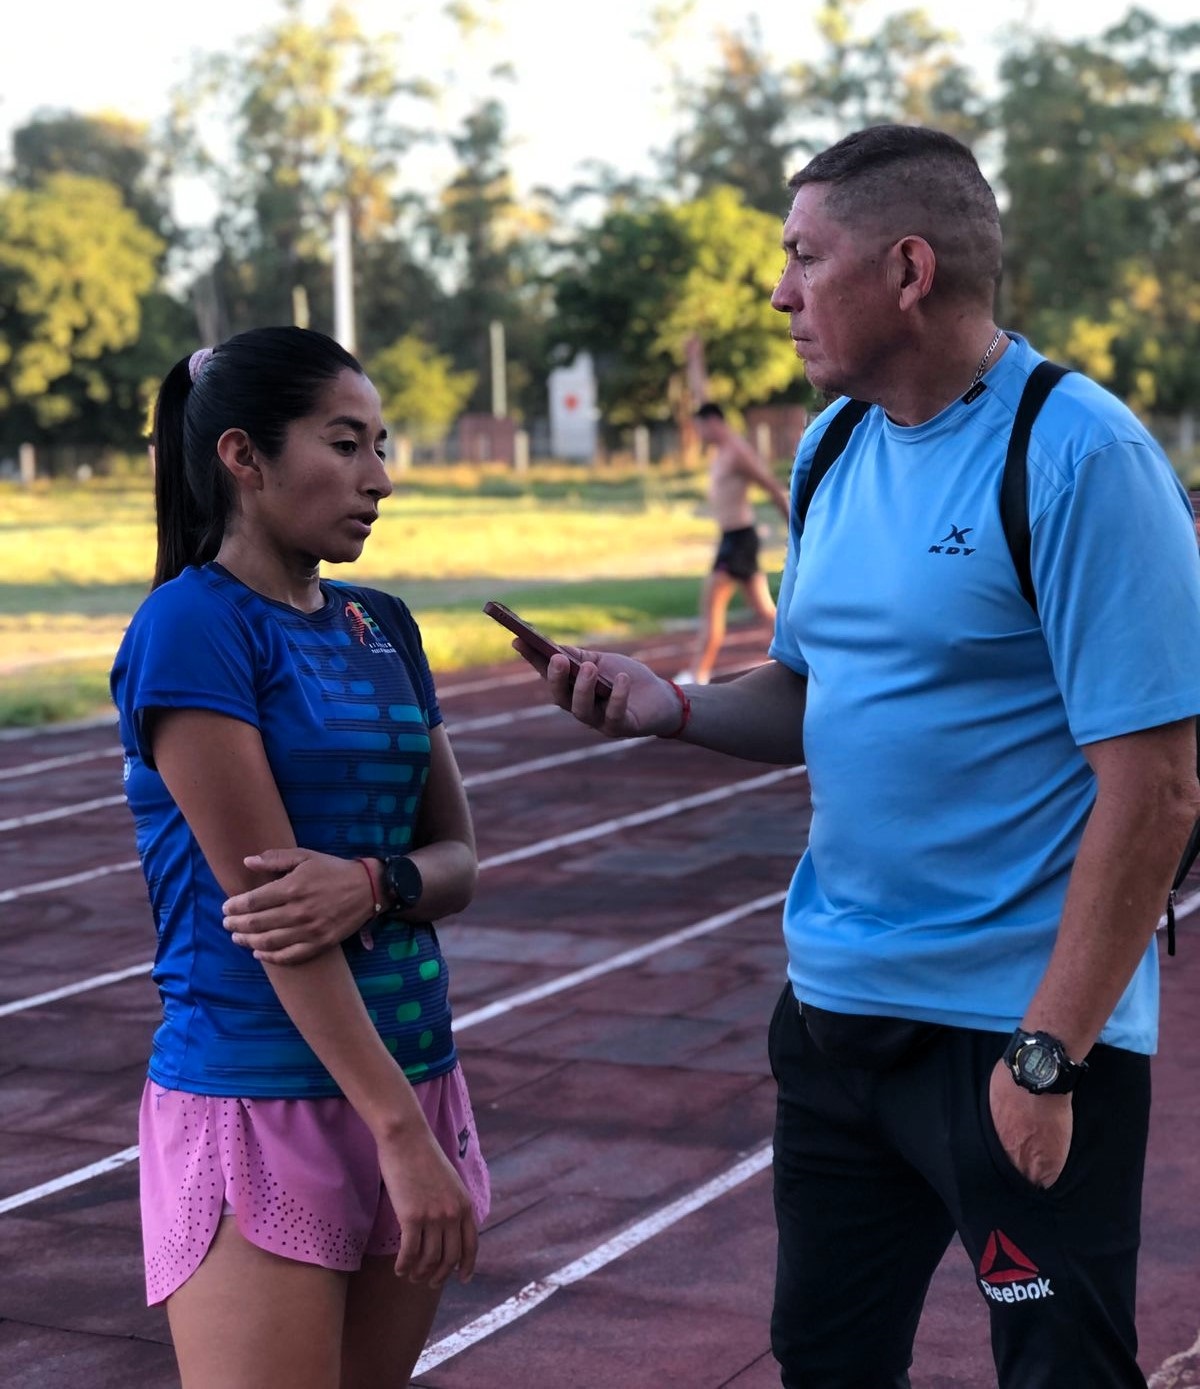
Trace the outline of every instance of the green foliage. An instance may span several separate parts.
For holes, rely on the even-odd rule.
[[[704,348],[711,399],[742,406],[772,397],[799,381],[800,371],[782,321],[768,304],[780,258],[778,219],[746,206],[735,189],[720,187],[687,204],[611,210],[597,229],[580,237],[575,264],[558,278],[558,331],[565,346],[592,352],[597,360],[600,402],[606,418],[616,425],[666,418],[686,375],[688,338],[696,337]]]
[[[721,185],[737,188],[750,206],[782,218],[788,208],[787,165],[794,143],[789,137],[793,114],[792,92],[782,70],[774,66],[764,49],[757,25],[752,22],[746,34],[723,33],[719,35],[721,62],[700,83],[685,85],[679,98],[688,115],[688,125],[672,147],[667,162],[674,177],[701,194]]]
[[[167,209],[165,190],[153,179],[151,168],[157,154],[145,126],[114,113],[87,115],[71,112],[41,114],[13,133],[13,182],[19,187],[35,188],[53,174],[70,173],[101,180],[118,188],[125,203],[145,226],[161,234],[168,243],[175,234]]]
[[[875,32],[860,32],[857,16],[864,0],[826,0],[814,17],[822,48],[806,61],[778,64],[764,46],[757,25],[751,20],[743,33],[719,33],[719,62],[698,81],[687,75],[677,81],[677,101],[687,124],[663,161],[676,185],[703,192],[723,183],[738,188],[750,205],[782,217],[788,208],[787,176],[803,162],[801,151],[812,153],[860,126],[892,121],[936,125],[971,143],[987,126],[987,108],[973,76],[961,61],[957,35],[934,25],[922,8],[911,8],[886,16]]]
[[[472,370],[476,384],[468,407],[479,412],[491,409],[493,383],[489,331],[493,320],[505,327],[507,413],[519,419],[532,410],[544,410],[544,333],[547,307],[536,264],[546,220],[518,203],[508,165],[505,111],[497,99],[486,99],[469,112],[459,133],[450,138],[459,166],[443,192],[434,219],[439,249],[459,266],[462,292],[449,297],[443,312],[438,344],[451,351],[457,363]]]
[[[1200,85],[1188,75],[1188,60],[1200,46],[1200,25],[1171,28],[1134,9],[1124,20],[1093,41],[1066,42],[1036,35],[1014,46],[1003,65],[1004,94],[999,107],[1005,144],[1002,179],[1011,196],[1006,215],[1006,315],[1015,326],[1028,331],[1042,349],[1083,368],[1140,408],[1177,411],[1194,405],[1200,395],[1200,290],[1195,273],[1196,228],[1200,223],[1200,188],[1195,175],[1199,148]]]
[[[454,371],[451,359],[434,351],[428,343],[414,334],[406,334],[374,356],[368,364],[368,373],[380,394],[384,416],[395,430],[420,442],[432,442],[442,438],[463,409],[475,386],[475,373]]]
[[[118,188],[97,179],[62,173],[49,176],[34,189],[16,188],[0,195],[0,411],[5,411],[4,434],[10,439],[41,433],[79,418],[84,410],[110,406],[114,387],[104,371],[104,356],[135,343],[141,330],[143,298],[155,287],[162,241],[125,206]]]
[[[240,53],[211,55],[199,67],[191,84],[176,95],[171,144],[181,166],[208,177],[216,186],[222,209],[215,228],[219,252],[214,278],[218,335],[263,323],[292,321],[294,287],[305,286],[314,310],[314,326],[329,326],[332,318],[328,244],[331,211],[344,199],[350,206],[357,240],[372,241],[394,225],[397,175],[404,155],[425,131],[399,114],[404,101],[426,102],[434,91],[425,78],[401,76],[397,39],[365,34],[349,4],[336,2],[321,22],[304,19],[300,0],[285,0],[283,16]],[[232,159],[211,147],[205,134],[216,127],[233,143]]]
[[[985,107],[975,81],[957,55],[958,35],[935,25],[923,9],[915,7],[887,15],[874,33],[862,34],[856,28],[856,14],[865,0],[826,0],[815,18],[826,51],[794,68],[796,108],[817,123],[820,139],[807,132],[802,144],[813,151],[859,127],[885,122],[933,124],[970,143],[985,127]]]

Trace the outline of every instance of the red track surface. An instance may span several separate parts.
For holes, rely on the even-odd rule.
[[[746,906],[784,891],[807,830],[807,779],[657,742],[615,749],[542,705],[533,679],[508,666],[442,681],[446,720],[470,788],[484,868],[477,902],[444,930],[463,1059],[493,1176],[494,1202],[474,1283],[449,1289],[417,1383],[427,1389],[762,1389],[779,1384],[767,1333],[773,1255],[769,1170],[762,1165],[772,1126],[773,1088],[765,1060],[765,1026],[784,975],[777,905]],[[0,1380],[7,1389],[164,1389],[177,1384],[162,1311],[143,1307],[134,1161],[29,1199],[37,1187],[121,1153],[136,1142],[135,1115],[157,1003],[144,973],[4,1013],[4,1006],[150,960],[152,928],[138,871],[93,872],[135,858],[124,804],[38,821],[40,813],[121,794],[119,757],[110,727],[0,741]],[[1143,1363],[1154,1389],[1200,1386],[1200,1112],[1196,1100],[1200,1055],[1200,929],[1185,919],[1175,960],[1164,960],[1164,1022],[1147,1178],[1140,1306]],[[993,1384],[985,1310],[962,1251],[955,1245],[936,1276],[916,1349],[914,1389],[982,1389]],[[664,672],[682,664],[682,642],[646,648]],[[735,632],[726,655],[752,660],[762,641]],[[567,754],[581,758],[506,775],[516,765]],[[674,934],[727,912],[734,914],[680,940]],[[78,760],[10,776],[13,770],[60,757]],[[79,881],[30,893],[21,889],[76,875]],[[499,999],[510,1003],[491,1017],[471,1017]],[[659,807],[644,823],[611,823]],[[709,791],[719,798],[689,808],[688,799]],[[457,1334],[497,1308],[470,1336]]]

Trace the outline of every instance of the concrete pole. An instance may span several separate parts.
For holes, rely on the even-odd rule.
[[[294,326],[307,330],[310,326],[310,313],[308,295],[304,285],[295,285],[292,290],[293,320]]]
[[[357,351],[355,322],[352,232],[349,204],[342,201],[335,210],[333,221],[333,286],[334,308],[334,338],[349,352],[353,353]]]
[[[506,354],[504,326],[502,322],[493,319],[489,325],[492,399],[492,415],[497,418],[505,418],[507,414]]]

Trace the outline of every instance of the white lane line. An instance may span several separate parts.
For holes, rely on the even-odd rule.
[[[0,742],[13,741],[21,741],[43,736],[55,736],[88,731],[105,727],[116,729],[116,717],[112,712],[102,715],[75,721],[0,729]]]
[[[629,950],[496,1001],[455,1019],[453,1026],[456,1034],[499,1016],[670,949],[751,915],[781,904],[786,894],[777,892],[760,897]],[[0,1201],[0,1213],[34,1202],[45,1196],[136,1159],[139,1149],[134,1146],[92,1165]],[[0,1016],[99,986],[149,972],[151,964],[141,965],[0,1007]]]
[[[155,961],[147,960],[140,964],[132,964],[122,970],[116,970],[107,974],[101,974],[42,993],[0,1004],[0,1019],[11,1013],[23,1013],[30,1008],[40,1007],[44,1003],[53,1003],[59,999],[68,999],[78,993],[88,993],[93,989],[99,989],[111,983],[118,983],[141,974],[148,974]],[[679,940],[689,939],[693,935],[703,935],[708,931],[714,931],[748,911],[761,911],[763,906],[772,906],[777,898],[782,901],[782,895],[773,895],[766,897],[760,897],[743,907],[732,908],[733,916],[727,913],[710,918],[671,936],[663,936],[659,941],[629,952],[618,958],[623,963],[641,958],[643,952],[669,948]],[[561,846],[561,839],[544,840],[513,852],[520,857],[533,858],[537,851],[548,851]],[[608,971],[602,962],[598,965],[592,965],[567,977],[579,982]],[[491,858],[483,858],[479,864],[479,871],[513,862],[512,854],[497,854]],[[523,1003],[559,990],[553,986],[540,985],[539,988],[528,990],[522,995],[513,995]],[[663,814],[680,813],[693,807],[681,801],[668,801],[667,806],[658,808],[653,814],[659,819],[658,810]],[[601,832],[611,833],[615,829],[625,828],[621,821],[609,821],[596,828]],[[474,1025],[474,1013],[456,1022],[456,1029]],[[489,1005],[506,1014],[509,1007],[516,1007],[520,1004],[509,1004],[507,1008],[494,1003]],[[592,831],[578,831],[579,835],[589,838],[598,838]],[[607,968],[620,968],[617,964]]]
[[[464,778],[464,785],[467,789],[565,765],[626,750],[638,745],[635,740],[624,742],[606,742],[549,757],[541,758]],[[140,860],[129,860],[118,863],[105,865],[65,877],[42,881],[0,891],[0,905],[26,897],[77,885],[104,876],[131,871],[140,867]],[[527,847],[536,851],[536,845]],[[486,862],[481,862],[480,867],[487,866]],[[552,846],[559,846],[556,839]]]
[[[79,873],[60,878],[42,881],[16,888],[0,891],[0,905],[27,896],[53,891],[62,888],[74,886],[103,877],[135,870],[141,867],[140,860],[129,860],[105,865]]]
[[[594,839],[628,828],[632,828],[772,785],[805,772],[806,768],[800,765],[719,787],[606,821],[492,857],[479,863],[480,869],[506,865]]]
[[[0,833],[7,832],[103,809],[125,804],[125,796],[122,794],[95,799],[21,816],[0,820]]]
[[[634,741],[597,744],[465,777],[463,785],[467,788],[491,784],[530,773],[626,750],[636,745]],[[0,833],[10,832],[103,809],[124,805],[127,801],[123,793],[33,813],[0,821]],[[7,900],[0,894],[0,902]]]
[[[659,937],[644,944],[512,995],[502,998],[455,1019],[452,1028],[457,1033],[527,1005],[659,954],[724,927],[743,918],[782,904],[787,892],[778,891],[757,898],[679,930]]]
[[[540,1279],[528,1284],[515,1295],[426,1349],[415,1368],[414,1377],[431,1370],[521,1318],[561,1289],[580,1281],[662,1233],[680,1220],[725,1195],[769,1166],[772,1158],[772,1146],[769,1142],[716,1178],[644,1218],[576,1260]]]
[[[531,684],[536,681],[540,682],[541,678],[531,667],[526,666],[523,670],[507,675],[498,675],[456,685],[442,686],[437,687],[438,700],[470,694],[490,691],[499,688],[522,684]]]
[[[550,755],[486,772],[472,774],[463,778],[464,787],[469,790],[526,775],[617,753],[626,752],[638,746],[635,740],[608,741],[604,743]]]
[[[447,727],[452,738],[462,733],[471,733],[483,730],[502,727],[515,722],[544,717],[565,712],[552,703],[546,703],[521,706],[514,710],[455,722]]]
[[[1147,1381],[1147,1389],[1188,1389],[1189,1385],[1200,1384],[1200,1333],[1196,1340],[1189,1349],[1171,1356],[1162,1365]],[[1196,1377],[1191,1376],[1194,1371]]]
[[[456,1019],[455,1028],[460,1031],[493,1017],[553,994],[707,933],[740,918],[782,903],[785,892],[765,896],[629,951],[496,1002]],[[153,962],[147,961],[119,971],[92,977],[57,989],[0,1005],[0,1017],[29,1009],[150,972]],[[1181,919],[1200,905],[1200,891],[1177,904],[1177,918]]]
[[[118,745],[50,758],[0,769],[0,781],[28,777],[104,758],[122,756],[124,750]],[[453,725],[453,734],[478,731],[561,712],[555,705],[547,702],[519,708],[505,713],[464,720]],[[96,727],[105,726],[97,723]]]
[[[671,802],[634,815],[604,822],[569,835],[556,837],[480,862],[480,869],[531,857],[629,826],[645,823],[738,794],[740,790],[752,790],[804,771],[803,766],[736,783],[693,797]],[[463,779],[468,788],[605,755],[640,745],[637,739],[619,742],[604,742],[547,758],[543,758]],[[141,866],[137,859],[95,868],[65,877],[38,882],[0,891],[0,904],[39,894],[77,885],[105,876],[131,871]]]
[[[138,1156],[138,1147],[134,1146],[120,1151],[85,1167],[66,1174],[28,1190],[0,1200],[0,1215],[67,1188],[84,1182],[136,1160]]]
[[[99,975],[32,996],[15,1000],[0,1006],[0,1017],[27,1010],[128,979],[149,973],[154,961],[147,961],[140,964]]]
[[[8,780],[31,776],[107,757],[121,756],[124,752],[120,746],[116,746],[46,759],[0,770],[0,780]]]

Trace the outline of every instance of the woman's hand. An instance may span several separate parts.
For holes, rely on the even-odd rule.
[[[373,917],[375,905],[371,883],[361,862],[298,848],[268,850],[244,859],[246,867],[257,873],[276,874],[272,881],[224,901],[224,928],[232,933],[234,942],[253,951],[255,958],[269,964],[300,964],[339,944]]]
[[[439,1289],[456,1269],[463,1284],[472,1277],[478,1250],[478,1234],[471,1202],[463,1182],[425,1125],[420,1133],[410,1131],[397,1138],[378,1142],[382,1177],[401,1229],[401,1244],[395,1265],[396,1276]]]

